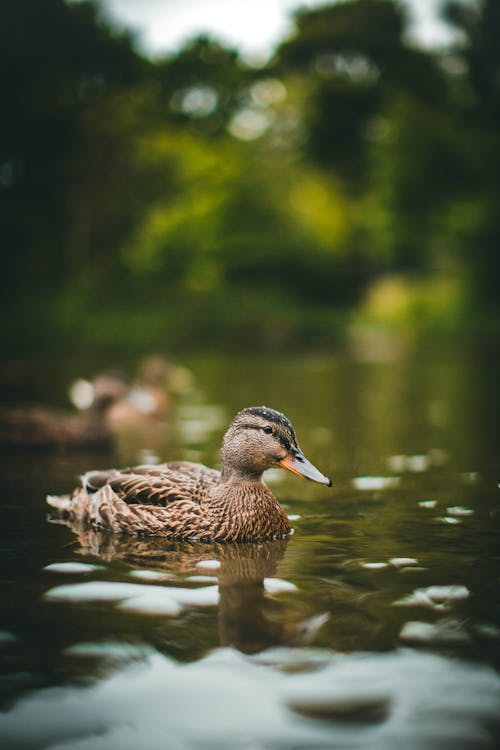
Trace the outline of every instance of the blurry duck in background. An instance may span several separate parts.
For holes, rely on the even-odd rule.
[[[139,364],[136,377],[132,382],[128,382],[106,410],[104,420],[106,427],[113,436],[116,449],[118,453],[128,457],[124,460],[152,463],[159,463],[158,454],[162,454],[167,448],[171,433],[175,401],[192,389],[194,379],[190,371],[161,355],[152,355],[147,357]],[[100,395],[102,384],[94,379],[90,381],[80,378],[73,383],[69,392],[70,399],[76,407],[85,412]]]
[[[191,387],[192,377],[190,371],[159,355],[146,357],[139,366],[137,379],[132,383],[122,371],[114,370],[103,371],[88,379],[79,378],[72,383],[68,391],[69,399],[80,414],[68,414],[41,406],[0,407],[0,445],[50,450],[55,449],[113,448],[121,433],[136,434],[138,447],[153,448],[163,443],[164,434],[171,411],[171,394],[180,394]]]
[[[193,386],[194,380],[193,373],[186,367],[160,354],[153,354],[143,359],[139,364],[137,376],[137,382],[146,385],[166,387],[169,392],[177,395],[186,392]]]
[[[153,355],[141,361],[136,379],[123,390],[106,411],[106,423],[111,432],[116,433],[131,431],[139,431],[153,421],[163,422],[170,416],[172,405],[171,394],[177,394],[190,387],[192,380],[191,371],[173,363],[161,355]],[[72,384],[69,394],[71,400],[78,409],[87,410],[99,395],[100,382],[79,379]]]
[[[8,407],[0,409],[0,445],[21,448],[43,450],[66,449],[96,449],[111,448],[113,444],[113,435],[107,424],[106,417],[108,411],[114,403],[123,398],[127,390],[126,378],[119,372],[103,372],[95,376],[88,384],[86,391],[86,409],[79,415],[66,414],[44,407]],[[79,396],[83,399],[83,391]]]
[[[107,414],[108,424],[113,431],[119,432],[123,430],[137,430],[153,421],[164,422],[171,415],[172,407],[172,378],[175,373],[175,366],[163,356],[153,355],[144,359],[139,365],[136,379],[132,383],[127,393],[126,398],[116,402]]]
[[[287,537],[291,530],[287,516],[262,479],[263,471],[279,466],[312,481],[329,486],[332,482],[307,460],[300,448],[290,421],[280,412],[262,406],[247,408],[239,412],[232,421],[223,439],[220,472],[200,464],[183,461],[111,471],[91,471],[82,476],[82,486],[74,491],[71,497],[48,497],[47,502],[69,520],[118,533],[140,534],[165,537],[171,539],[226,542],[233,541],[262,541]]]

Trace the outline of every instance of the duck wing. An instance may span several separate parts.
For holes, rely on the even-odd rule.
[[[220,480],[220,472],[196,463],[186,462],[173,462],[154,466],[139,466],[119,471],[112,470],[107,472],[90,472],[83,477],[83,487],[90,495],[105,486],[109,486],[117,497],[128,504],[165,507],[172,502],[188,501],[199,505],[205,499]]]
[[[211,526],[201,505],[188,500],[179,500],[166,506],[125,502],[112,488],[110,484],[106,484],[91,495],[83,488],[76,489],[72,496],[47,497],[48,504],[57,509],[66,522],[86,525],[116,533],[153,536],[163,536],[173,539],[189,539],[210,538]]]
[[[175,462],[154,466],[140,466],[122,470],[98,471],[90,472],[82,477],[82,487],[77,488],[71,496],[48,497],[47,502],[61,513],[64,518],[98,528],[120,533],[168,536],[173,539],[210,538],[211,526],[202,503],[219,481],[221,473],[200,464],[185,462]]]

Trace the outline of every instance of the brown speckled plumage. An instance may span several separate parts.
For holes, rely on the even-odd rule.
[[[285,537],[291,530],[287,516],[262,479],[265,470],[279,465],[310,480],[329,485],[330,481],[305,459],[298,445],[291,423],[280,413],[265,407],[253,407],[239,412],[231,423],[224,439],[221,452],[222,472],[191,462],[174,462],[153,466],[141,466],[118,471],[90,472],[84,475],[82,485],[70,497],[48,498],[49,503],[71,519],[117,533],[140,534],[179,539],[223,542],[240,541],[261,541]]]

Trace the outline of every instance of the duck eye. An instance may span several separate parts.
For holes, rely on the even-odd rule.
[[[263,431],[267,434],[273,434],[273,429],[271,426],[267,425],[268,426],[263,427]]]

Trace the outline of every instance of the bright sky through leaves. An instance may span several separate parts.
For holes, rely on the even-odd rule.
[[[293,26],[292,13],[299,7],[313,7],[325,4],[325,0],[181,0],[140,0],[99,0],[106,17],[119,26],[130,28],[136,32],[139,48],[153,55],[175,50],[187,39],[199,33],[208,32],[226,44],[237,46],[247,57],[265,60],[276,44],[290,32]],[[404,0],[409,7],[412,20],[412,34],[419,43],[430,46],[446,43],[450,38],[450,31],[438,18],[439,0]]]

